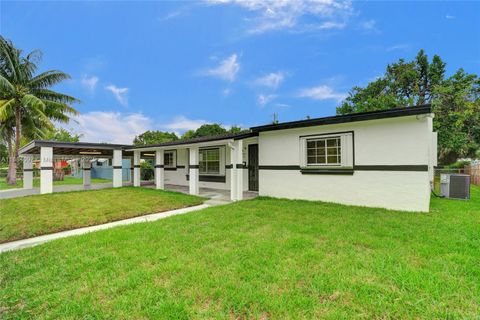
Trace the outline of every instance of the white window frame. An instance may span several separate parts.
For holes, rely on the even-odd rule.
[[[341,133],[329,133],[314,135],[304,136],[300,137],[300,167],[303,168],[353,168],[353,132],[343,132]],[[326,139],[330,138],[340,138],[340,155],[341,159],[340,163],[331,164],[327,163],[323,164],[308,164],[307,142],[313,140]]]
[[[218,149],[219,155],[219,171],[216,173],[210,172],[201,172],[199,168],[199,174],[203,176],[207,175],[208,176],[224,176],[225,174],[225,147],[223,146],[213,146],[209,147],[199,148],[199,165],[200,167],[200,162],[202,162],[202,158],[203,156],[202,151],[216,149]]]
[[[177,153],[176,150],[167,150],[165,151],[164,152],[164,168],[176,168],[176,157]],[[167,154],[172,154],[172,164],[168,164],[168,166],[166,162],[165,163],[165,158]]]

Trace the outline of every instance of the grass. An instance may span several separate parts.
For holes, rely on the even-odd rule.
[[[64,180],[62,181],[54,181],[53,184],[54,186],[65,185],[74,185],[79,184],[79,185],[83,184],[83,178],[74,177],[70,176],[65,176]],[[15,185],[8,185],[3,177],[0,181],[0,190],[16,188],[22,188],[23,186],[23,180],[21,179],[17,179],[17,184]],[[92,178],[91,181],[92,184],[106,183],[110,183],[112,181],[111,180],[99,178]],[[34,178],[33,182],[33,186],[36,188],[40,187],[40,179],[38,178]]]
[[[480,188],[474,187],[471,201],[433,199],[430,214],[409,213],[323,203],[262,198],[207,209],[150,223],[132,225],[60,240],[36,247],[0,255],[0,311],[5,319],[39,318],[132,319],[302,319],[322,318],[331,319],[479,319],[480,308]]]
[[[117,220],[190,206],[199,204],[203,202],[203,198],[172,192],[143,188],[123,187],[125,188],[55,193],[51,194],[30,196],[26,197],[0,200],[0,243],[81,227],[95,225]]]

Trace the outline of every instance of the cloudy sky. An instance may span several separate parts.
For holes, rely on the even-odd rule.
[[[168,130],[180,133],[209,122],[246,127],[269,123],[274,113],[283,121],[333,115],[337,106],[352,86],[362,85],[382,74],[387,64],[401,58],[412,59],[421,47],[428,55],[439,54],[447,63],[449,74],[461,67],[472,73],[480,73],[480,2],[388,2],[348,2],[333,0],[308,1],[210,0],[212,1],[146,2],[100,1],[86,2],[0,2],[0,33],[25,50],[42,49],[44,56],[39,70],[59,69],[70,74],[73,79],[55,88],[83,100],[77,107],[82,115],[68,126],[83,135],[83,141],[130,143],[135,135],[150,129]]]

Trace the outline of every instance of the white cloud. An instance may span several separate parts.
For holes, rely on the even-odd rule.
[[[232,90],[229,88],[225,88],[227,89],[222,90],[222,94],[224,97],[228,97],[231,93]]]
[[[259,96],[258,94],[257,100],[258,104],[263,107],[264,106],[276,98],[277,96],[273,94],[260,94]]]
[[[346,27],[346,23],[344,22],[337,22],[331,21],[327,21],[323,23],[322,22],[319,26],[319,29],[329,30],[330,29],[342,29]]]
[[[99,78],[96,76],[87,77],[86,75],[83,75],[80,81],[82,85],[88,89],[91,92],[95,91],[96,85],[98,84]]]
[[[456,16],[450,15],[448,14],[444,17],[447,19],[451,20],[456,19]]]
[[[387,52],[396,51],[400,50],[405,51],[409,49],[410,49],[411,45],[406,43],[402,44],[398,44],[391,46],[387,48],[386,49]]]
[[[299,91],[298,96],[301,97],[305,97],[310,98],[316,100],[335,100],[340,101],[346,98],[347,95],[344,93],[336,92],[332,87],[325,85],[319,85],[319,86],[308,88],[303,89]]]
[[[221,61],[218,66],[207,70],[201,73],[204,75],[219,78],[223,80],[232,82],[235,81],[237,74],[240,69],[240,64],[238,61],[238,54],[233,54],[225,59]]]
[[[283,82],[285,78],[285,74],[283,72],[280,71],[276,72],[270,73],[258,78],[254,81],[254,84],[261,86],[263,86],[275,89]]]
[[[362,21],[359,25],[360,29],[365,30],[363,31],[368,31],[379,32],[376,25],[376,21],[372,19],[366,21]]]
[[[184,116],[177,116],[171,122],[163,124],[160,125],[160,128],[165,130],[169,130],[177,132],[181,132],[189,130],[194,130],[198,128],[202,125],[207,123],[207,121],[203,120],[195,120],[189,119]]]
[[[109,85],[104,88],[109,91],[113,94],[115,98],[121,105],[126,107],[128,105],[128,101],[127,94],[129,89],[127,88],[121,88],[117,87],[114,85]]]
[[[171,19],[173,19],[180,16],[182,13],[182,11],[180,10],[175,10],[177,11],[172,11],[163,16],[158,18],[158,19],[160,22],[167,21]]]
[[[135,136],[153,128],[152,127],[151,119],[140,113],[127,114],[116,112],[95,111],[81,114],[72,119],[73,121],[68,125],[73,131],[82,135],[81,140],[89,142],[100,142],[126,144],[131,144]]]
[[[353,14],[352,6],[350,1],[336,0],[236,0],[207,0],[206,2],[213,5],[236,5],[256,14],[252,26],[249,30],[249,33],[262,33],[275,30],[290,29],[295,29],[299,30],[306,29],[321,29],[322,24],[326,30],[334,27],[338,27],[345,23],[348,18]],[[313,28],[311,24],[302,23],[302,18],[306,18],[310,21],[317,21],[318,26]]]
[[[154,125],[155,121],[141,113],[127,113],[103,111],[91,111],[93,112],[84,113],[74,117],[70,123],[62,126],[76,133],[81,134],[81,141],[90,142],[100,142],[124,144],[132,144],[134,137],[148,130],[154,130],[173,131],[179,135],[185,131],[190,130],[194,130],[208,122],[204,120],[193,120],[180,115],[174,118],[169,122]]]

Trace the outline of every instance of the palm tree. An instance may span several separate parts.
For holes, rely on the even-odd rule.
[[[47,71],[35,76],[37,68],[37,62],[41,60],[41,52],[37,50],[22,57],[22,51],[14,47],[11,41],[7,40],[0,36],[0,121],[5,122],[13,116],[15,120],[14,126],[15,130],[14,136],[15,138],[14,155],[9,164],[9,184],[16,184],[16,173],[19,149],[23,131],[21,125],[25,125],[36,132],[29,132],[31,136],[40,136],[44,130],[53,128],[53,121],[68,123],[70,116],[79,113],[70,105],[80,101],[67,95],[47,89],[71,77],[67,73],[55,70]]]

